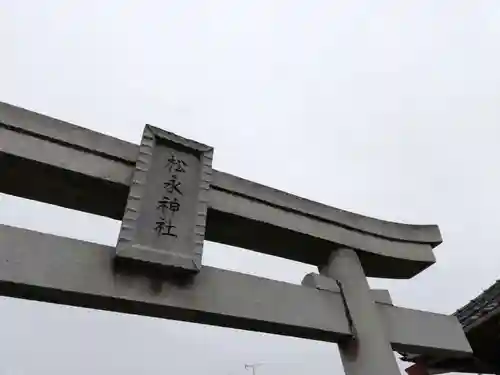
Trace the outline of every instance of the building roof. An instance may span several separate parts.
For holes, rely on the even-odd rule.
[[[456,316],[466,332],[500,307],[500,280],[497,280],[495,284],[490,287],[477,297],[461,308],[456,311],[453,315]]]
[[[431,368],[443,368],[451,370],[465,369],[481,369],[477,372],[490,373],[491,368],[497,369],[499,365],[497,355],[493,356],[493,363],[492,360],[491,350],[496,347],[499,343],[500,334],[497,321],[500,316],[500,280],[497,280],[494,284],[484,291],[478,296],[452,314],[457,317],[464,330],[473,350],[473,356],[465,359],[460,359],[419,355],[408,353],[400,353],[402,356],[402,360],[424,364]]]

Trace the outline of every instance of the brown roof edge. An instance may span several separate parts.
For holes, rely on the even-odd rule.
[[[426,364],[422,362],[418,362],[407,368],[405,370],[408,375],[434,375],[446,373],[448,371],[429,368],[428,368]]]
[[[417,363],[405,369],[406,373],[409,375],[430,375],[426,366],[422,363]]]

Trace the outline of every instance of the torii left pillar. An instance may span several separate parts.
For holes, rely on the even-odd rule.
[[[326,267],[320,270],[322,275],[335,279],[338,283],[346,305],[346,313],[351,324],[354,336],[353,340],[343,343],[339,343],[339,350],[346,375],[400,375],[399,369],[378,310],[372,296],[367,279],[358,256],[354,250],[345,248],[333,252]]]

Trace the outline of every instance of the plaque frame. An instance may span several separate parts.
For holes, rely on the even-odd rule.
[[[183,273],[196,273],[200,271],[202,263],[203,244],[205,236],[210,185],[212,178],[212,164],[214,148],[147,124],[144,129],[142,139],[140,144],[123,218],[116,247],[116,259],[139,264],[154,266]],[[136,239],[136,233],[139,217],[143,212],[142,200],[146,190],[148,175],[151,171],[154,152],[159,143],[173,149],[179,149],[197,156],[201,163],[199,178],[198,192],[196,206],[193,245],[192,249],[172,250],[155,248],[151,246],[138,243]]]

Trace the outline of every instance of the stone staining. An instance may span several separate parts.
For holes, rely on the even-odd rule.
[[[117,247],[117,259],[126,259],[137,263],[156,266],[164,269],[192,273],[200,270],[207,212],[208,192],[210,185],[212,170],[211,166],[213,153],[212,148],[148,125],[145,129],[138,156]]]

